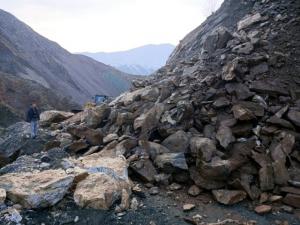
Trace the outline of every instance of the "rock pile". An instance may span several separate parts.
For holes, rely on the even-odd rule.
[[[300,207],[300,154],[299,150],[300,130],[300,95],[299,44],[300,10],[299,1],[276,0],[248,1],[227,0],[219,11],[198,29],[187,36],[188,40],[198,39],[192,43],[184,41],[177,48],[167,65],[147,80],[138,80],[133,82],[135,88],[131,91],[123,94],[108,104],[89,108],[59,123],[48,123],[55,139],[46,145],[63,149],[72,155],[84,156],[74,161],[66,160],[73,165],[63,176],[76,180],[74,198],[79,205],[97,208],[109,208],[116,199],[122,197],[124,209],[130,206],[127,201],[130,192],[130,182],[127,177],[127,165],[124,158],[129,165],[129,175],[146,183],[152,183],[156,185],[168,185],[174,182],[193,186],[188,193],[197,196],[203,189],[211,192],[217,201],[223,204],[233,204],[248,198],[258,202],[264,195],[272,196],[265,201],[271,204],[273,195],[280,196],[285,204],[295,207]],[[226,10],[236,11],[235,17],[219,20]],[[9,199],[13,199],[10,189],[4,185],[0,186],[6,190]],[[271,209],[267,206],[255,209],[260,213],[262,208]],[[287,32],[291,37],[287,43]]]

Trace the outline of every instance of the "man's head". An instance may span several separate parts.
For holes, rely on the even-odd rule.
[[[37,106],[36,102],[32,102],[31,106],[32,104],[32,107],[37,107]]]

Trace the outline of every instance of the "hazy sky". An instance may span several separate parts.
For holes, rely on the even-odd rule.
[[[13,14],[33,28],[34,30],[52,40],[57,42],[65,48],[72,52],[76,52],[89,51],[93,52],[100,51],[113,51],[124,50],[143,45],[148,44],[170,43],[175,45],[189,32],[201,24],[207,16],[219,6],[222,0],[0,0],[0,7],[5,10]]]

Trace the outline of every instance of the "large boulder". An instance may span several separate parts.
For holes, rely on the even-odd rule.
[[[211,161],[212,157],[213,157],[217,150],[215,144],[211,139],[202,137],[192,137],[190,141],[190,145],[191,153],[196,157],[201,158],[201,160],[203,160],[207,162]]]
[[[73,136],[77,138],[79,138],[86,139],[87,143],[94,146],[99,145],[101,145],[103,142],[103,134],[101,130],[99,129],[91,129],[83,125],[73,125],[67,127],[67,132],[68,132]]]
[[[62,199],[72,185],[74,178],[74,176],[66,174],[66,172],[62,170],[44,170],[46,171],[39,172],[11,173],[0,176],[0,187],[6,190],[8,199],[15,203],[21,204],[24,208],[39,208],[53,206]]]
[[[189,145],[189,137],[187,133],[181,130],[180,130],[166,138],[162,143],[162,145],[169,149],[172,152],[183,152],[183,153],[187,152]]]
[[[207,54],[212,54],[215,50],[225,48],[227,44],[227,42],[233,38],[232,34],[230,32],[227,28],[223,27],[220,27],[215,30],[209,35],[206,38],[203,43],[203,49],[209,53]]]
[[[40,152],[44,149],[44,145],[49,141],[54,139],[46,130],[40,129],[37,139],[30,139],[30,124],[25,122],[19,122],[5,129],[0,139],[0,167],[1,167],[13,161],[21,155],[28,154],[32,154],[36,152]]]
[[[40,122],[41,126],[49,126],[53,123],[59,123],[63,121],[68,119],[74,115],[73,113],[69,112],[59,111],[55,110],[51,110],[49,111],[45,111],[41,113],[40,118]]]
[[[170,173],[177,169],[184,170],[188,170],[188,165],[187,165],[184,153],[163,153],[165,154],[158,155],[155,160],[155,163],[159,169],[164,170],[162,171],[170,172]]]
[[[97,106],[93,108],[86,108],[83,113],[82,116],[81,121],[85,123],[88,127],[92,128],[96,128],[105,120],[109,117],[111,110],[111,108],[106,104],[102,104],[99,106]]]
[[[156,157],[161,154],[165,153],[169,153],[170,151],[170,150],[162,145],[158,144],[158,143],[142,140],[139,142],[140,147],[145,150],[152,160],[155,160]]]
[[[145,112],[135,119],[133,125],[135,130],[139,130],[141,131],[140,138],[144,140],[147,139],[153,129],[158,125],[159,121],[160,118],[165,109],[165,108],[164,104],[160,103],[158,103],[154,105],[153,108],[146,112]]]
[[[260,13],[257,13],[253,15],[248,15],[238,22],[238,30],[241,30],[246,28],[252,25],[253,24],[258,22],[262,20],[262,17]]]
[[[80,158],[74,163],[79,167],[88,172],[88,176],[86,177],[77,184],[74,194],[74,199],[77,204],[82,207],[88,207],[96,209],[108,209],[118,200],[122,198],[122,192],[127,192],[129,196],[131,189],[131,184],[128,178],[127,163],[125,158],[121,157],[117,157],[113,158],[109,157],[100,157],[99,153],[95,153],[85,157]]]
[[[131,163],[130,166],[131,171],[133,171],[136,176],[145,182],[153,182],[155,177],[157,174],[156,170],[152,163],[149,159],[140,159],[142,160],[138,160]]]

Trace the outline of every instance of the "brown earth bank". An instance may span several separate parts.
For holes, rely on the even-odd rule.
[[[4,223],[40,223],[42,214],[55,224],[59,224],[58,218],[73,223],[92,224],[101,221],[105,224],[183,224],[187,222],[193,224],[290,224],[299,224],[298,214],[300,207],[300,158],[299,154],[300,138],[300,84],[299,80],[300,2],[291,0],[253,1],[226,0],[220,9],[186,37],[182,41],[169,59],[168,64],[147,80],[134,80],[134,88],[110,102],[97,106],[87,106],[82,113],[75,114],[58,111],[46,111],[41,116],[41,128],[38,140],[28,139],[28,124],[20,123],[3,130],[0,142],[0,199],[3,209],[0,214],[0,221]],[[146,207],[141,206],[141,201]]]

